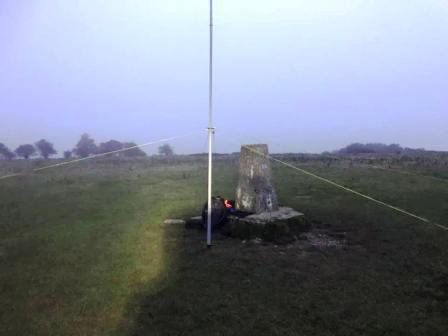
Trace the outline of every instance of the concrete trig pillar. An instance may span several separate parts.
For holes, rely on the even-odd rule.
[[[258,144],[256,145],[245,145],[241,146],[239,176],[239,182],[237,192],[236,206],[238,210],[256,213],[270,212],[278,210],[278,203],[275,191],[271,181],[271,164],[268,155],[269,155],[268,146],[264,144]]]

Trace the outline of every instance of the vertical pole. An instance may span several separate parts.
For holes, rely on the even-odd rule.
[[[208,136],[209,149],[208,164],[208,200],[207,223],[207,247],[211,248],[212,244],[211,239],[211,230],[212,208],[212,162],[213,140],[214,131],[212,115],[213,111],[213,0],[210,0],[210,43],[209,66],[209,113]]]

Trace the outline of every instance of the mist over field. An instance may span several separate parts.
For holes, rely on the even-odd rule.
[[[444,43],[448,32],[448,6],[445,0],[413,1],[317,0],[245,1],[228,0],[215,3],[215,104],[216,152],[237,152],[240,143],[267,142],[277,152],[318,152],[337,149],[354,142],[398,143],[405,147],[448,150],[448,103],[446,97],[448,86],[448,44]],[[73,2],[61,0],[24,1],[2,0],[0,6],[0,112],[2,127],[0,139],[12,148],[44,138],[55,144],[59,152],[72,148],[82,133],[87,132],[101,142],[112,139],[142,143],[194,131],[199,134],[176,145],[178,153],[205,152],[205,133],[200,132],[207,126],[208,72],[208,1],[143,0],[117,1],[84,0]]]
[[[81,0],[0,0],[0,336],[24,335],[103,336],[245,335],[364,336],[448,336],[448,42],[448,0]]]

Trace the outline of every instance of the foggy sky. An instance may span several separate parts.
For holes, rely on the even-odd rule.
[[[238,151],[238,143],[267,142],[275,152],[317,152],[339,148],[352,142],[374,142],[399,143],[404,146],[448,150],[448,0],[215,0],[215,104],[216,150],[220,152]],[[111,139],[141,143],[195,131],[197,135],[174,143],[177,152],[200,152],[206,150],[208,82],[208,0],[0,0],[0,140],[11,147],[45,138],[56,144],[57,151],[72,149],[82,132],[88,132],[99,142]]]

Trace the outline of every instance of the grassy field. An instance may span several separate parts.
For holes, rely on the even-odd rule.
[[[262,244],[215,236],[214,247],[211,251],[204,249],[204,233],[173,225],[162,225],[165,218],[183,218],[198,214],[206,196],[206,166],[204,162],[170,162],[101,160],[0,181],[0,335],[374,335],[448,335],[448,232],[397,213],[274,164],[275,183],[281,204],[303,211],[313,223],[314,231],[335,237],[343,237],[344,245],[332,247],[316,247],[299,242],[287,245]],[[362,167],[325,167],[321,165],[306,165],[307,169],[345,185],[416,213],[438,223],[448,225],[448,183],[446,170],[433,173],[441,179]],[[237,166],[233,160],[219,160],[216,166],[216,194],[232,198],[237,182]],[[1,163],[4,172],[17,171],[30,163]]]

